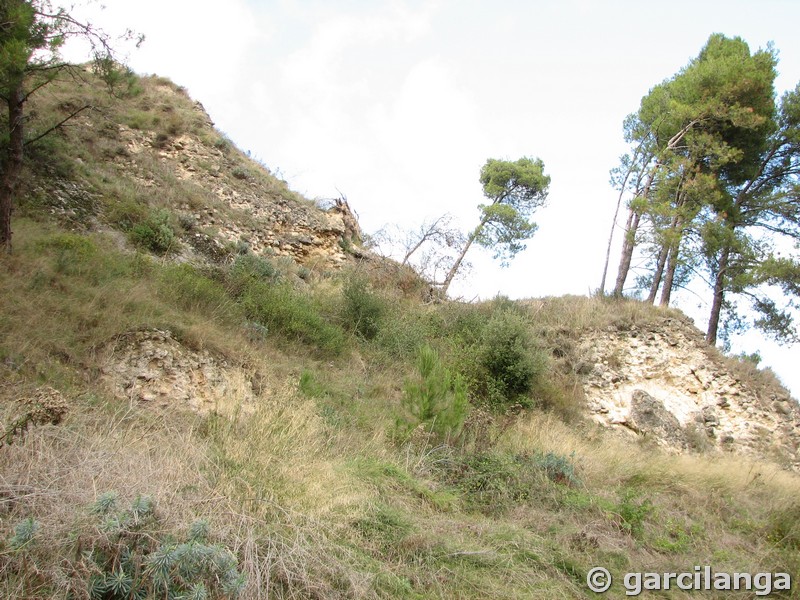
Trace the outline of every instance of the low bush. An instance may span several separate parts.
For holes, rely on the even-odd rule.
[[[63,583],[69,587],[68,597],[87,597],[93,600],[143,600],[147,598],[237,598],[244,589],[245,579],[238,569],[238,561],[234,554],[222,545],[210,543],[209,523],[202,521],[194,522],[183,542],[165,533],[164,524],[158,516],[152,498],[138,495],[126,510],[119,507],[116,492],[103,493],[89,508],[88,519],[82,517],[72,537],[78,551],[64,554],[60,560]],[[0,555],[5,576],[15,577],[27,597],[43,597],[46,589],[38,564],[46,564],[45,556],[53,550],[43,542],[40,525],[34,518],[26,518],[15,526]]]
[[[385,302],[369,289],[366,279],[352,275],[345,283],[342,293],[343,299],[342,317],[346,327],[365,340],[372,340],[377,336],[380,330],[382,320],[386,312]]]
[[[456,350],[457,363],[461,365],[462,371],[469,382],[471,393],[475,400],[497,410],[506,410],[515,406],[530,407],[533,403],[532,393],[534,386],[544,376],[547,366],[547,355],[536,345],[530,328],[521,315],[514,311],[499,309],[480,325],[479,333],[471,340],[462,338],[461,347]],[[473,321],[479,315],[466,313],[467,321]]]
[[[129,231],[129,235],[133,243],[139,247],[144,248],[158,254],[165,254],[175,247],[177,240],[174,229],[171,222],[171,216],[169,212],[165,210],[158,210],[148,215],[145,220],[132,226]]]
[[[245,579],[238,571],[237,559],[229,550],[220,545],[209,545],[209,529],[207,521],[198,521],[192,525],[185,540],[181,542],[164,536],[152,500],[142,496],[136,498],[128,510],[119,510],[115,493],[107,493],[100,496],[91,509],[97,520],[91,535],[92,541],[86,545],[89,549],[82,554],[83,568],[89,574],[87,589],[90,599],[127,600],[133,598],[205,598],[210,597],[235,598],[243,590]]]
[[[277,281],[280,277],[280,270],[267,258],[246,252],[238,254],[231,267],[230,275],[234,283],[242,287],[249,282],[256,281]]]
[[[252,282],[242,293],[239,300],[247,318],[265,327],[272,333],[279,333],[286,337],[309,345],[327,354],[336,355],[343,353],[346,343],[344,331],[325,315],[311,297],[295,290],[287,283],[272,284],[265,282]]]
[[[165,299],[186,310],[199,311],[209,316],[234,317],[238,311],[233,300],[228,293],[223,284],[204,274],[191,264],[168,265],[162,270],[159,292]]]

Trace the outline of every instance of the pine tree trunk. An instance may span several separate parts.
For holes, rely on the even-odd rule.
[[[675,243],[670,245],[664,283],[660,300],[660,306],[665,307],[669,305],[672,290],[673,286],[675,273],[677,268],[678,260],[680,249],[680,235]]]
[[[440,290],[441,298],[445,298],[448,290],[467,252],[476,238],[485,223],[485,218],[476,229],[469,237],[463,249],[448,273]]]
[[[668,245],[662,245],[651,285],[650,291],[647,300],[648,303],[653,304],[655,300],[662,278],[664,269],[669,251]]]
[[[635,245],[635,238],[642,214],[631,209],[626,227],[625,235],[618,273],[614,290],[613,295],[618,297],[622,295],[632,259],[633,252]]]
[[[0,245],[9,254],[12,250],[12,236],[11,221],[13,201],[24,158],[24,139],[23,135],[24,113],[24,97],[21,84],[9,93],[8,102],[9,143],[6,160],[4,161],[2,174],[0,178]]]
[[[648,302],[653,304],[657,295],[658,290],[661,283],[664,271],[665,265],[670,254],[671,245],[664,243],[661,248],[653,279],[648,297]],[[670,226],[670,231],[675,231],[678,225],[678,216],[675,215]]]
[[[711,345],[715,345],[717,340],[718,330],[722,306],[724,301],[725,283],[726,271],[727,271],[730,252],[730,248],[726,246],[723,250],[720,258],[715,280],[712,305],[706,337],[706,341]]]
[[[621,257],[613,296],[620,297],[622,295],[632,259],[633,253],[636,243],[635,239],[642,215],[642,213],[631,208],[627,222]],[[647,181],[642,192],[641,196],[645,198],[649,196],[651,187],[660,165],[656,164],[649,173]]]
[[[603,272],[601,282],[599,288],[599,294],[604,295],[612,245],[614,233],[617,226],[617,222],[622,201],[626,186],[633,170],[633,166],[638,155],[642,144],[641,143],[633,158],[620,187],[620,192],[616,206],[608,241]],[[642,174],[640,173],[637,183],[637,193],[638,187],[641,183]],[[630,226],[630,218],[628,224]]]

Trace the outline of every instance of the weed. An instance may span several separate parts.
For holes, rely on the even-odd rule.
[[[90,598],[109,600],[136,598],[177,597],[206,598],[209,594],[213,597],[233,598],[239,595],[245,584],[244,577],[237,570],[237,560],[231,552],[222,546],[209,544],[209,527],[206,521],[195,522],[190,528],[187,538],[182,542],[163,537],[159,532],[160,527],[153,500],[144,496],[137,496],[128,510],[117,509],[116,494],[107,493],[100,496],[89,511],[99,519],[92,535],[94,539],[90,550],[83,554],[83,569],[90,574],[87,584],[87,592]]]
[[[613,509],[615,514],[619,519],[618,524],[621,529],[635,538],[641,538],[644,532],[644,524],[647,518],[654,513],[655,508],[650,500],[646,498],[641,499],[641,493],[633,488],[627,488],[622,491],[618,502]]]
[[[313,372],[305,368],[301,373],[299,381],[299,387],[301,392],[305,395],[311,398],[321,398],[328,395],[326,388],[321,384],[319,382]]]
[[[800,550],[800,504],[795,504],[772,515],[767,530],[767,539],[771,542],[782,547],[796,551]]]
[[[580,479],[576,476],[574,460],[575,456],[574,452],[568,457],[550,452],[545,454],[539,455],[534,458],[536,463],[547,475],[549,479],[555,482],[570,485],[576,485],[580,483]]]

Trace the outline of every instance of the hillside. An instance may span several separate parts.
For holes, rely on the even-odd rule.
[[[627,572],[685,572],[706,564],[721,573],[788,573],[794,583],[800,575],[799,408],[770,372],[705,347],[686,316],[633,301],[574,297],[476,303],[430,302],[428,286],[411,271],[369,254],[352,211],[343,200],[319,203],[302,198],[217,132],[200,104],[174,83],[158,77],[132,78],[112,96],[87,72],[84,80],[55,83],[39,96],[33,112],[43,122],[84,103],[95,107],[31,148],[14,221],[14,254],[0,258],[0,424],[0,598],[594,598],[585,583],[591,567],[605,566],[616,579],[607,597],[627,597],[622,581]],[[672,588],[663,597],[719,597],[717,590],[690,592]],[[779,597],[798,597],[794,590],[776,589]]]

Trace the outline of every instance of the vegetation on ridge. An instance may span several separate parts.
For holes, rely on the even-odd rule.
[[[286,207],[310,205],[215,133],[182,89],[159,77],[132,78],[123,97],[103,100],[88,74],[85,86],[57,81],[36,101],[42,115],[78,94],[101,107],[49,138],[27,158],[16,222],[14,255],[0,258],[0,421],[6,429],[25,419],[45,385],[61,394],[59,420],[36,419],[0,449],[0,596],[7,598],[111,598],[152,596],[318,598],[590,597],[584,579],[591,566],[604,565],[618,580],[625,572],[691,570],[694,565],[712,565],[717,571],[788,572],[799,578],[798,478],[780,467],[725,455],[668,456],[647,440],[623,440],[581,419],[583,397],[571,348],[587,329],[654,324],[664,312],[624,299],[554,298],[535,302],[425,303],[426,284],[390,262],[352,260],[342,269],[322,260],[301,265],[224,236],[225,227],[264,224],[195,181],[207,176],[226,188]],[[197,414],[168,396],[165,403],[116,395],[107,380],[109,359],[132,330],[168,329],[187,350],[207,351],[236,374],[212,412]],[[191,177],[178,177],[184,155],[173,148],[192,143],[214,156]],[[769,378],[743,362],[743,376]],[[194,215],[213,215],[200,227]],[[618,584],[608,596],[625,597]]]

